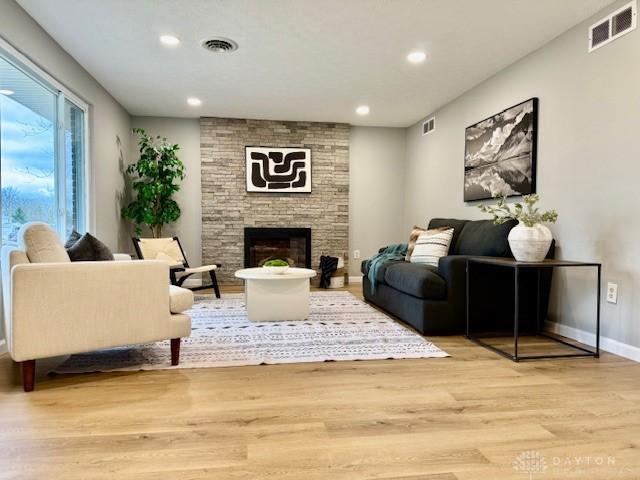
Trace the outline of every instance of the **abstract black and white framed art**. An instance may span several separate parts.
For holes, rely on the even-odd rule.
[[[497,196],[516,196],[536,193],[536,163],[538,99],[532,98],[466,128],[465,132],[464,187],[464,202],[487,199]]]
[[[247,192],[292,193],[311,193],[311,150],[307,148],[253,147],[245,147],[246,171],[246,178]]]

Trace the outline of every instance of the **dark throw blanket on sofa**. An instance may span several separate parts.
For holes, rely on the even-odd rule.
[[[367,261],[367,276],[371,284],[373,293],[375,293],[378,272],[382,265],[391,261],[404,261],[407,252],[408,246],[407,244],[394,244],[384,248],[376,255]]]

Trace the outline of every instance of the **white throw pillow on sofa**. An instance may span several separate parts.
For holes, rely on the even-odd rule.
[[[447,256],[454,232],[453,228],[447,229],[438,229],[428,230],[420,234],[417,240],[413,251],[410,258],[410,263],[418,263],[431,265],[437,267],[440,257]]]
[[[23,225],[18,233],[18,240],[19,248],[25,252],[31,263],[63,263],[70,262],[69,256],[59,238],[57,233],[47,224],[39,222],[31,222]]]

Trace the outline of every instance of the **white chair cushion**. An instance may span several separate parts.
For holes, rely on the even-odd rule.
[[[139,247],[145,260],[150,260],[154,259],[167,261],[167,259],[171,259],[172,265],[183,264],[185,260],[179,245],[175,239],[170,237],[168,238],[139,238]]]
[[[22,226],[18,233],[18,238],[19,248],[25,252],[31,263],[65,263],[70,262],[69,256],[55,231],[45,223],[37,222],[32,222]]]
[[[155,260],[159,260],[164,261],[171,267],[182,267],[183,263],[175,259],[163,252],[158,252],[155,258]]]
[[[181,313],[189,309],[193,305],[194,301],[194,296],[192,291],[173,285],[169,285],[170,303],[170,312],[176,314]]]

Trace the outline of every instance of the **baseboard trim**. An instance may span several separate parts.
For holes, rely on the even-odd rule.
[[[573,327],[549,321],[545,323],[546,329],[551,332],[577,341],[595,348],[596,340],[595,334]],[[620,342],[616,340],[602,336],[600,338],[600,346],[601,350],[632,360],[640,363],[640,348]]]
[[[350,276],[349,275],[348,280],[350,284],[353,283],[355,284],[362,283],[362,276]]]

